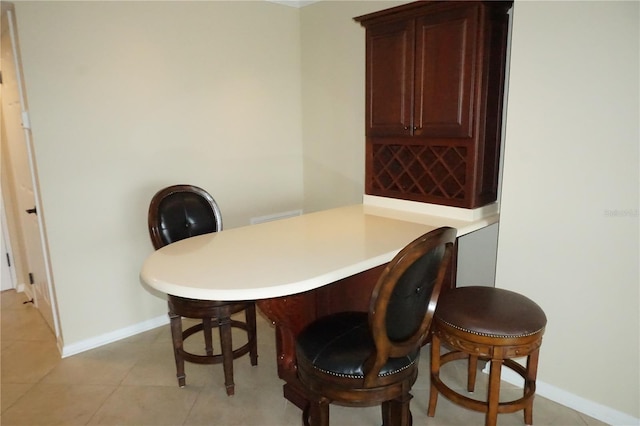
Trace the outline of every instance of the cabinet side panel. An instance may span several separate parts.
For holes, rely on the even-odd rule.
[[[485,51],[490,52],[489,58],[486,62],[487,70],[485,71],[487,82],[486,106],[484,108],[484,125],[482,141],[482,162],[479,161],[480,180],[478,191],[478,204],[486,204],[497,200],[498,180],[500,161],[500,148],[502,136],[502,128],[504,93],[506,74],[507,41],[508,31],[508,16],[506,12],[498,10],[489,18],[488,25]]]

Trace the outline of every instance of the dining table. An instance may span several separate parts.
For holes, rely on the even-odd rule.
[[[202,300],[235,301],[255,301],[259,309],[275,328],[278,376],[283,380],[283,395],[301,409],[306,405],[305,393],[296,376],[295,337],[307,324],[324,315],[347,310],[367,311],[371,293],[383,268],[404,247],[418,237],[438,227],[447,226],[456,228],[458,238],[498,222],[497,205],[478,210],[450,209],[399,200],[387,200],[365,196],[362,203],[328,209],[283,219],[233,228],[189,238],[168,245],[154,252],[144,261],[140,273],[140,282],[155,293]],[[455,255],[447,277],[449,287],[455,286],[456,263]]]

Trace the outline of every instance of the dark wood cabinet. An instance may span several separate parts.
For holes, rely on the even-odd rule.
[[[366,28],[366,176],[365,193],[370,194],[468,208],[477,208],[495,201],[497,194],[508,24],[508,11],[513,2],[450,1],[446,2],[421,1],[354,18]]]
[[[414,81],[413,77],[414,59],[413,52],[414,28],[413,21],[400,21],[389,24],[375,26],[367,30],[366,105],[366,136],[375,136],[411,135],[413,131],[413,101]]]

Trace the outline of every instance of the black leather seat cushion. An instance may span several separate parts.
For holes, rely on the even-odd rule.
[[[159,209],[160,230],[164,243],[169,244],[190,237],[217,231],[217,224],[215,216],[207,200],[196,194],[188,192],[177,192],[168,196],[162,200]]]
[[[299,360],[306,359],[316,368],[326,373],[342,377],[360,379],[364,377],[363,365],[376,348],[368,325],[368,314],[363,312],[343,312],[320,318],[305,328],[297,338],[296,355]],[[386,365],[381,369],[379,375],[384,376],[393,374],[406,368],[415,362],[419,354],[419,349],[407,356],[400,358],[390,358]]]
[[[505,338],[521,337],[534,334],[544,330],[548,320],[540,306],[528,298],[512,291],[498,288],[474,286],[457,288],[442,295],[435,313],[435,319],[462,331],[478,335]]]

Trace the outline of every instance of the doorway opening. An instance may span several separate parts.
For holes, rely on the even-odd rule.
[[[9,278],[15,278],[9,285],[19,292],[24,292],[28,300],[32,300],[55,335],[61,350],[62,342],[43,219],[43,211],[38,189],[37,171],[34,157],[26,94],[22,73],[14,7],[13,3],[1,2],[0,89],[1,107],[0,114],[1,126],[0,139],[1,145],[0,168],[3,226],[2,230],[3,248],[3,255],[8,254],[6,261],[2,259],[3,269],[9,269]]]

